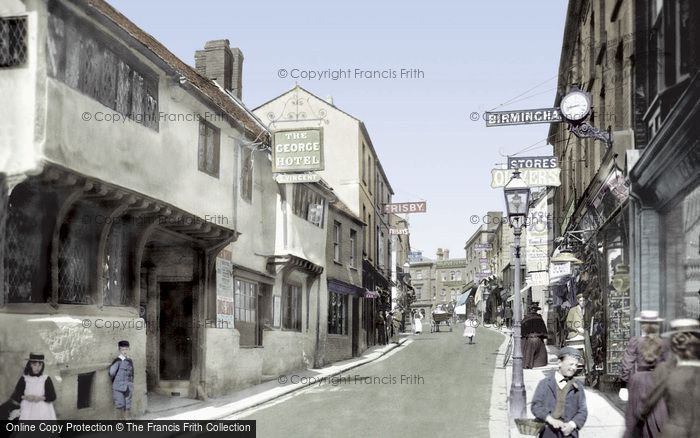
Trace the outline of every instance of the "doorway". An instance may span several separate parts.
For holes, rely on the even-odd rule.
[[[192,282],[160,282],[160,289],[160,367],[160,380],[171,380],[189,381],[192,364],[192,344],[193,334],[192,307],[193,303],[192,290]]]
[[[356,297],[352,297],[352,335],[352,357],[356,357],[359,356],[359,318],[359,303],[360,299]]]

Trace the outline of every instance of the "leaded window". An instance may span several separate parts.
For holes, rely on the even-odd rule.
[[[348,302],[347,295],[340,294],[329,291],[328,325],[328,334],[347,335],[347,304]]]
[[[4,17],[0,19],[0,67],[12,67],[24,65],[27,57],[27,21],[26,17]]]

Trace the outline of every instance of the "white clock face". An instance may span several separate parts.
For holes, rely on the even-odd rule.
[[[572,92],[563,97],[560,105],[560,109],[563,116],[570,120],[577,121],[583,119],[588,114],[590,107],[587,97],[582,92]]]

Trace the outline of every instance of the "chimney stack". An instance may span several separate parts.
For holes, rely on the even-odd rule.
[[[449,249],[443,249],[443,260],[449,260]]]
[[[240,100],[242,97],[242,72],[243,56],[241,51],[237,48],[231,48],[228,39],[221,40],[213,40],[206,43],[203,50],[197,50],[195,54],[195,67],[198,73],[205,77],[218,83],[221,87],[230,92]]]
[[[438,248],[437,251],[437,261],[442,261],[443,259],[443,252],[442,248]]]

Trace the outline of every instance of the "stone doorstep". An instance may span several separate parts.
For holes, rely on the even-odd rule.
[[[218,419],[238,413],[312,385],[314,383],[287,385],[283,387],[277,386],[274,376],[273,380],[238,391],[226,397],[204,401],[200,401],[185,408],[178,406],[168,409],[159,410],[158,415],[144,415],[141,419],[157,419],[180,420],[191,419],[191,414],[196,413],[199,419],[206,420]],[[399,344],[391,343],[377,348],[364,354],[360,357],[346,360],[320,369],[311,369],[299,371],[299,374],[306,373],[317,379],[334,376],[373,361],[406,342],[409,338],[399,339]]]

